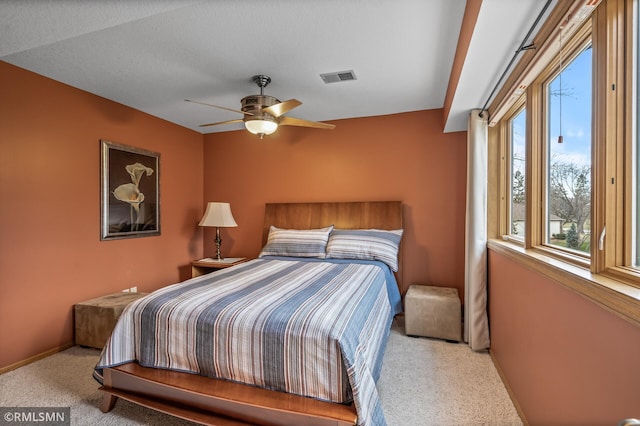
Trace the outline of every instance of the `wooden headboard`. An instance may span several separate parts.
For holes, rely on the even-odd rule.
[[[265,210],[262,245],[266,244],[270,226],[287,229],[309,229],[320,228],[332,225],[338,229],[380,229],[391,230],[403,228],[402,214],[402,202],[398,201],[374,202],[327,202],[305,203],[266,203]],[[402,287],[402,250],[400,249],[398,257],[399,268],[396,277],[400,290]]]

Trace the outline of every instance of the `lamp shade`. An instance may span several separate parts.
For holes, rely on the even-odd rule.
[[[262,135],[260,134],[269,135],[273,133],[278,129],[278,124],[274,121],[266,119],[247,119],[245,122],[245,126],[248,131],[254,134]]]
[[[238,226],[232,215],[229,203],[217,202],[209,202],[203,217],[199,223],[199,226],[226,227],[236,227]]]

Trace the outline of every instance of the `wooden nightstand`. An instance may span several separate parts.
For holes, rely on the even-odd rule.
[[[197,260],[191,262],[192,268],[192,277],[196,277],[202,275],[221,269],[226,268],[240,264],[246,262],[250,260],[249,258],[226,258],[220,261],[212,258],[207,258],[203,259]]]

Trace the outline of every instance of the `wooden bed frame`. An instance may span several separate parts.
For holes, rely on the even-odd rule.
[[[224,426],[253,424],[266,425],[281,425],[342,426],[357,424],[357,415],[354,406],[320,401],[314,399],[203,376],[166,370],[142,367],[134,361],[117,367],[105,368],[103,372],[104,382],[100,390],[105,391],[100,409],[104,412],[109,412],[120,398],[178,417],[203,424]],[[343,229],[363,229],[372,228],[392,230],[402,228],[402,203],[398,201],[384,202],[293,203],[266,204],[262,243],[266,242],[270,225],[290,229],[306,229],[319,228],[331,225]],[[399,271],[395,275],[401,289],[402,257],[399,253]]]

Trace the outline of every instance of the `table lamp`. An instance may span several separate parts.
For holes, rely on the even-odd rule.
[[[216,260],[223,260],[220,249],[221,245],[220,231],[220,227],[236,227],[238,226],[232,215],[229,203],[217,202],[208,202],[206,210],[198,226],[205,226],[216,227],[216,236],[215,241],[217,249],[216,252]]]

